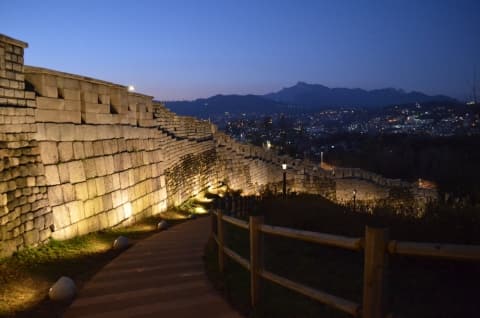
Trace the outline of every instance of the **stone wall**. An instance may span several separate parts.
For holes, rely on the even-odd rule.
[[[132,224],[142,218],[160,213],[169,207],[178,205],[210,186],[222,182],[249,195],[258,194],[265,190],[281,191],[283,177],[282,162],[287,164],[287,186],[289,191],[320,194],[334,201],[346,203],[350,199],[352,187],[358,189],[358,196],[368,201],[403,193],[392,189],[406,189],[419,201],[426,202],[432,198],[432,192],[398,180],[392,180],[358,169],[339,169],[328,171],[311,162],[278,155],[270,150],[238,142],[221,132],[208,122],[189,117],[176,115],[150,96],[131,92],[124,86],[95,79],[31,66],[23,66],[23,53],[26,43],[0,35],[0,190],[0,258],[26,246],[34,246],[51,238],[64,239],[110,227]]]
[[[26,43],[0,35],[0,178],[0,256],[9,255],[20,247],[27,246],[33,246],[46,240],[50,235],[49,225],[52,220],[51,210],[48,204],[44,173],[44,168],[40,160],[38,143],[35,139],[36,128],[35,121],[35,112],[36,102],[34,93],[25,89],[23,61],[23,50],[27,47]]]

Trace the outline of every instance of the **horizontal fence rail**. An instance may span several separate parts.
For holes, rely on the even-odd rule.
[[[297,283],[267,271],[262,271],[261,274],[262,277],[272,282],[289,289],[297,292],[331,307],[332,307],[349,314],[355,317],[359,315],[360,305],[354,302],[344,299],[340,297],[334,296],[328,293],[314,289],[305,285]]]
[[[218,259],[220,272],[224,271],[224,254],[249,271],[251,285],[250,290],[252,307],[258,305],[261,300],[261,280],[264,279],[296,292],[355,317],[374,318],[383,318],[387,316],[388,310],[386,304],[387,284],[386,275],[389,255],[398,255],[424,257],[465,261],[480,261],[480,245],[468,245],[416,242],[389,240],[388,229],[371,228],[367,226],[365,230],[365,237],[359,238],[293,229],[290,228],[263,224],[263,216],[249,216],[249,222],[230,216],[224,215],[221,207],[212,212],[212,236],[218,247]],[[264,252],[263,239],[264,234],[273,235],[364,253],[363,300],[361,304],[330,294],[290,280],[265,270],[263,266],[263,256]],[[248,231],[250,239],[250,260],[246,259],[224,245],[224,222]],[[234,204],[228,206],[221,206],[234,213]],[[240,201],[237,206],[246,207]],[[216,234],[213,230],[216,226]]]
[[[284,227],[267,225],[263,224],[260,228],[261,232],[274,235],[290,238],[296,239],[319,244],[322,245],[332,246],[351,250],[360,251],[362,248],[362,238],[353,238],[342,236],[322,233],[307,231],[292,229]]]
[[[453,260],[463,260],[480,261],[480,246],[472,245],[447,244],[433,243],[424,243],[404,241],[397,241],[393,240],[388,243],[388,253],[393,254],[412,256],[417,256],[448,259]]]

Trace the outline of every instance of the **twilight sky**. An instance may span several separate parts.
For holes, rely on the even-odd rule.
[[[150,94],[160,100],[191,99],[219,94],[245,93],[264,94],[302,81],[334,87],[357,87],[367,89],[391,87],[422,91],[429,94],[446,94],[464,100],[471,95],[475,66],[480,90],[480,0],[353,0],[309,1],[305,0],[239,1],[230,0],[154,1],[133,0],[129,1],[47,1],[0,1],[0,32],[30,43],[25,55],[26,64],[44,67],[88,76],[127,85],[134,84],[138,92]]]

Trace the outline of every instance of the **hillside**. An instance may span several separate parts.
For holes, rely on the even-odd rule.
[[[281,103],[300,105],[313,109],[332,107],[380,107],[395,104],[405,104],[418,102],[421,103],[435,101],[455,102],[455,100],[447,96],[441,95],[430,96],[420,92],[413,91],[408,93],[401,89],[389,88],[371,90],[369,91],[357,88],[353,89],[345,88],[331,88],[317,84],[308,84],[304,82],[299,82],[292,87],[284,88],[277,92],[264,95],[264,97]]]

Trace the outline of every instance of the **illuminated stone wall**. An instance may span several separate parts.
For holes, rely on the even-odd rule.
[[[0,257],[10,254],[24,246],[32,246],[44,241],[50,237],[49,225],[52,221],[52,215],[48,203],[45,184],[44,169],[40,159],[38,143],[35,139],[36,128],[35,121],[35,93],[25,90],[23,59],[23,50],[27,47],[26,43],[0,35],[0,177]]]

